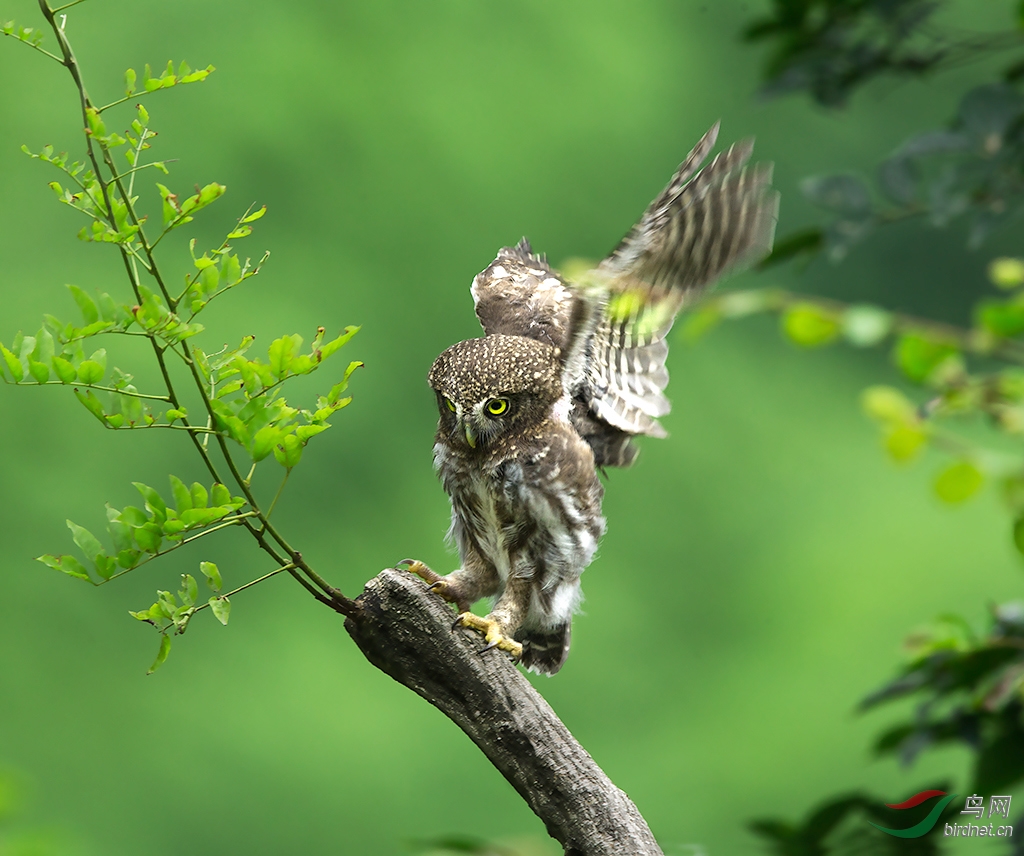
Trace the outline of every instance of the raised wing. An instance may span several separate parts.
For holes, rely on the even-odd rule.
[[[714,144],[719,127],[716,122],[689,154],[660,195],[655,199],[616,249],[599,266],[595,274],[604,296],[603,306],[595,312],[579,392],[589,408],[594,445],[615,440],[622,453],[614,464],[630,463],[633,455],[621,441],[620,433],[664,436],[657,418],[669,413],[670,405],[663,393],[669,379],[665,367],[666,337],[678,312],[726,272],[765,256],[772,246],[779,196],[771,187],[772,164],[748,164],[754,144],[751,140],[740,141],[715,157],[705,169],[700,168]],[[611,429],[603,441],[601,422]]]
[[[666,337],[678,312],[726,272],[761,258],[771,249],[779,198],[771,186],[772,164],[748,164],[754,143],[749,140],[736,143],[701,169],[717,138],[717,122],[689,153],[668,184],[618,246],[581,285],[569,283],[549,267],[544,256],[533,254],[528,240],[500,250],[495,260],[474,279],[471,290],[477,315],[486,334],[522,335],[563,350],[566,388],[573,398],[572,422],[591,445],[598,466],[627,466],[637,454],[630,440],[638,434],[665,436],[657,419],[671,410],[664,391],[668,381]]]

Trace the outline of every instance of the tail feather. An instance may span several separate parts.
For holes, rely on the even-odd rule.
[[[523,655],[520,663],[530,671],[540,674],[553,675],[561,669],[569,653],[571,632],[571,624],[567,622],[551,631],[521,631],[518,641],[523,644]]]

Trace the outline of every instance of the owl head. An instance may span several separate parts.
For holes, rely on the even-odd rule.
[[[559,351],[549,345],[526,337],[507,335],[491,335],[457,343],[446,350],[436,359],[428,375],[428,382],[437,394],[440,417],[439,430],[453,442],[473,449],[490,447],[500,438],[513,436],[548,417],[553,405],[563,396],[562,369]]]

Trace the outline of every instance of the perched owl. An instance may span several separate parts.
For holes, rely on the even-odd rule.
[[[495,261],[474,279],[471,292],[485,336],[453,344],[436,359],[427,378],[437,397],[440,416],[434,449],[435,466],[452,506],[451,536],[458,548],[462,567],[442,577],[414,559],[403,562],[461,611],[456,624],[481,631],[490,647],[504,649],[534,672],[554,674],[562,667],[569,651],[571,618],[580,601],[580,575],[591,561],[606,524],[601,512],[603,489],[597,470],[633,463],[636,435],[665,436],[657,419],[668,412],[665,338],[679,310],[728,270],[758,259],[771,250],[779,196],[771,187],[771,164],[748,165],[753,141],[738,142],[700,169],[718,135],[716,123],[689,154],[668,184],[614,251],[576,284],[561,277],[525,241],[499,252]],[[468,612],[471,603],[482,597],[497,598],[487,619]]]

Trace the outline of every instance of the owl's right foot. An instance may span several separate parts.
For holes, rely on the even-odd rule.
[[[453,630],[460,626],[474,630],[483,635],[488,644],[480,651],[481,655],[492,648],[497,648],[510,654],[516,662],[522,659],[523,653],[523,646],[514,639],[504,635],[502,625],[491,617],[483,618],[473,613],[466,611],[459,615],[453,626]]]
[[[405,565],[410,573],[415,574],[428,583],[428,588],[450,603],[454,603],[461,613],[469,612],[469,604],[461,596],[455,586],[444,577],[435,572],[419,560],[411,559],[404,559],[396,565]]]

